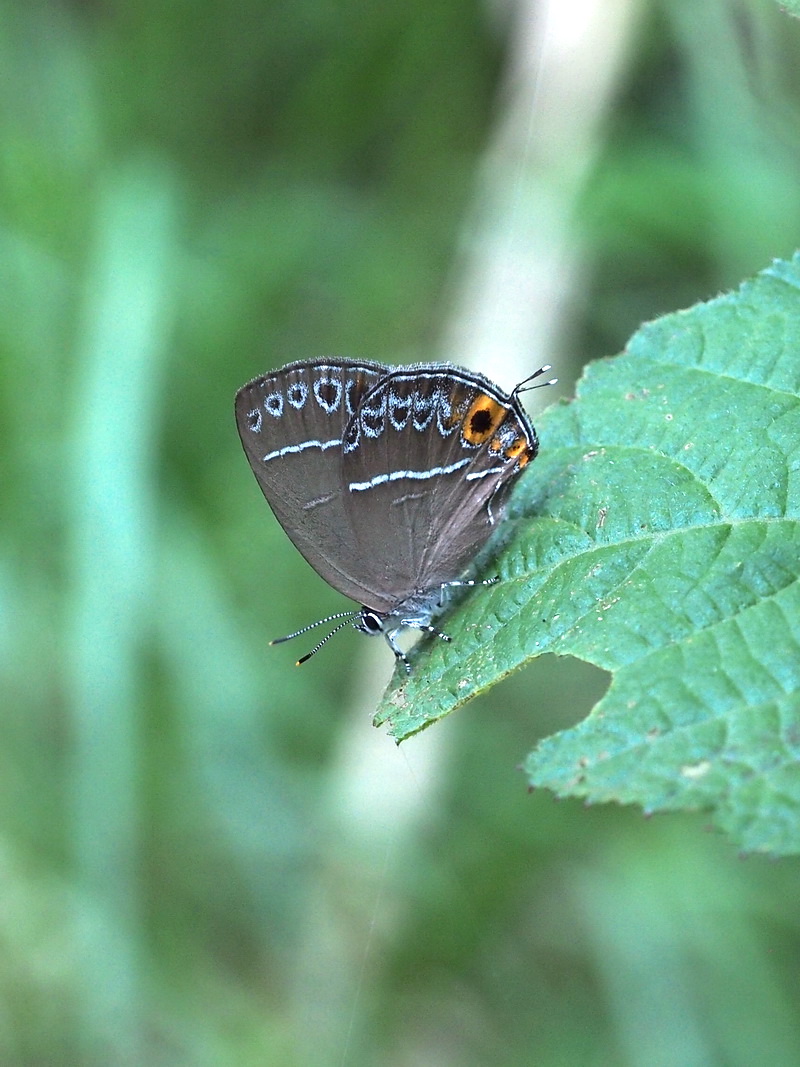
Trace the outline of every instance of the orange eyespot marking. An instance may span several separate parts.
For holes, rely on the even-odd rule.
[[[466,443],[476,446],[484,444],[495,432],[505,417],[508,409],[486,394],[479,394],[471,404],[464,416],[462,426],[462,434]]]
[[[509,459],[519,458],[522,463],[526,463],[530,458],[527,440],[522,436],[518,436],[505,450],[504,455]]]

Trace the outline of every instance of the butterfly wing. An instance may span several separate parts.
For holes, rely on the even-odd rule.
[[[516,397],[505,395],[483,376],[445,365],[437,367],[414,367],[391,372],[365,393],[344,434],[342,475],[346,490],[344,504],[360,556],[368,560],[375,589],[365,604],[386,612],[411,595],[457,579],[492,534],[507,490],[539,449],[535,432]]]
[[[377,363],[331,359],[293,364],[244,385],[236,394],[235,411],[237,426],[246,456],[266,499],[285,532],[312,567],[336,590],[363,604],[374,584],[363,580],[364,565],[361,545],[353,536],[347,491],[342,482],[342,442],[347,426],[365,396],[390,370]]]

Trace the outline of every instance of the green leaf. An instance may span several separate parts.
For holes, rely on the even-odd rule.
[[[590,364],[571,403],[555,406],[540,419],[542,454],[520,482],[504,532],[507,542],[485,571],[501,575],[501,583],[471,593],[445,621],[454,643],[424,641],[412,676],[394,681],[375,717],[399,740],[423,728],[543,651],[579,657],[611,672],[611,687],[582,724],[541,742],[525,763],[529,781],[565,795],[638,803],[647,811],[706,809],[743,849],[786,853],[800,851],[800,404],[800,254],[790,262],[778,261],[738,291],[643,326],[622,355]]]
[[[779,7],[787,13],[796,17],[800,17],[800,0],[779,0]]]

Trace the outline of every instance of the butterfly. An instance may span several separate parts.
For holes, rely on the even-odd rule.
[[[441,609],[450,587],[479,584],[461,577],[495,529],[511,486],[538,453],[538,437],[520,402],[520,392],[557,381],[531,383],[551,368],[543,367],[506,394],[483,375],[444,362],[394,367],[373,362],[332,358],[295,362],[246,384],[236,393],[235,416],[244,451],[265,497],[283,529],[314,570],[334,588],[361,605],[358,609],[330,615],[271,643],[286,641],[322,624],[342,620],[299,664],[308,660],[336,632],[349,624],[367,635],[382,634],[408,673],[412,666],[395,638],[406,627],[449,638],[430,623]]]

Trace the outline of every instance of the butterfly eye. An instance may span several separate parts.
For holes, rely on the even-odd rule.
[[[376,613],[366,609],[362,609],[360,620],[363,631],[372,634],[377,634],[383,631],[383,627],[381,617]]]

